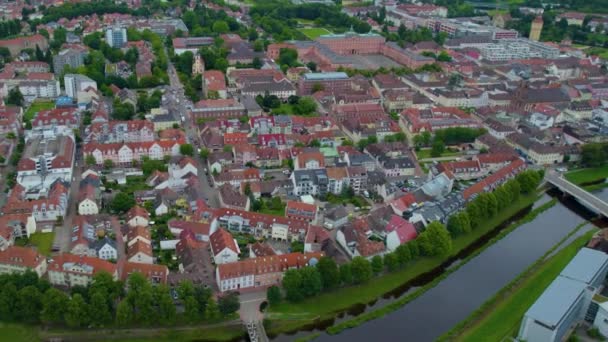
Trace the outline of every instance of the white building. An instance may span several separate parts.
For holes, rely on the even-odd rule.
[[[85,90],[90,87],[97,89],[97,83],[93,80],[85,75],[77,74],[66,74],[64,77],[65,90],[68,97],[76,98],[79,92],[83,92]]]
[[[106,29],[106,41],[109,46],[115,48],[121,48],[126,44],[127,40],[127,33],[126,28],[116,27]]]
[[[211,249],[213,254],[214,260],[217,265],[226,263],[230,263],[238,261],[238,257],[240,253],[238,245],[230,233],[223,229],[219,229],[210,236]]]

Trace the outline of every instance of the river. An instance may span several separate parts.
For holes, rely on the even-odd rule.
[[[398,341],[406,339],[413,341],[433,341],[464,319],[529,266],[542,256],[589,216],[574,200],[569,199],[560,202],[551,208],[540,214],[531,222],[522,225],[472,259],[450,275],[436,286],[403,307],[383,317],[333,336],[324,333],[314,341],[346,342],[378,340]],[[608,201],[608,188],[596,192],[599,197]],[[591,225],[587,225],[576,234],[579,235],[591,229]],[[294,336],[289,337],[280,335],[277,340],[292,340]],[[545,196],[538,201],[546,202],[549,196]]]

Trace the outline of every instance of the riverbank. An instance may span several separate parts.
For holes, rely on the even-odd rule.
[[[584,222],[516,278],[466,319],[440,338],[439,341],[477,341],[484,340],[499,341],[507,337],[517,334],[520,322],[524,314],[550,284],[598,229],[593,229],[577,239],[551,257],[547,258],[551,254],[580,229],[590,223]]]
[[[530,206],[537,200],[539,195],[537,193],[520,197],[517,201],[468,235],[459,236],[453,240],[453,252],[450,257],[422,258],[412,263],[404,269],[375,278],[371,281],[362,285],[338,289],[307,300],[301,303],[283,303],[271,309],[267,314],[267,331],[270,336],[275,336],[279,334],[298,330],[308,327],[317,327],[322,328],[332,325],[335,317],[357,306],[364,307],[369,303],[375,302],[379,298],[397,289],[414,279],[439,267],[445,262],[470,246],[474,245],[479,239],[493,230],[501,224],[515,216]]]
[[[593,183],[601,182],[608,178],[608,165],[600,167],[594,168],[588,168],[570,171],[565,174],[565,178],[571,182],[579,185],[583,185]]]
[[[217,324],[205,326],[199,326],[167,328],[101,329],[77,330],[44,330],[40,327],[8,323],[0,323],[0,340],[13,341],[46,341],[54,339],[58,339],[62,341],[97,341],[130,342],[148,341],[152,340],[160,342],[191,341],[209,342],[214,341],[224,342],[239,341],[245,336],[245,332],[241,324],[237,324],[237,322],[226,322]]]
[[[483,252],[484,250],[498,241],[520,226],[533,220],[540,214],[546,210],[554,206],[558,201],[552,200],[535,209],[522,218],[501,231],[500,233],[464,259],[455,267],[451,268],[429,283],[409,295],[399,299],[384,307],[374,311],[362,314],[351,320],[346,321],[331,327],[326,330],[331,335],[337,334],[347,329],[353,328],[371,320],[382,317],[398,309],[407,304],[438,284],[449,275]]]

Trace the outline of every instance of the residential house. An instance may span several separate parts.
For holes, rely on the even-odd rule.
[[[181,236],[182,232],[188,232],[193,235],[193,238],[198,241],[206,242],[210,242],[210,235],[215,231],[211,231],[211,227],[209,222],[200,222],[177,220],[172,220],[168,222],[168,227],[173,235],[177,236]]]
[[[103,260],[118,260],[118,252],[116,244],[116,241],[106,236],[106,237],[95,241],[90,244],[90,246],[96,253],[97,257]]]
[[[348,223],[349,215],[348,211],[346,209],[343,205],[337,205],[333,207],[325,209],[324,220],[323,226],[328,229],[336,229],[341,227]]]
[[[383,242],[370,240],[372,233],[367,223],[364,219],[358,219],[338,229],[336,240],[346,252],[350,258],[360,256],[369,259],[376,255],[382,255],[385,251],[385,246]]]
[[[167,284],[169,273],[169,269],[164,265],[151,264],[134,262],[121,262],[118,266],[119,268],[121,279],[126,282],[130,275],[134,273],[138,273],[142,275],[153,285],[162,285]]]
[[[149,223],[149,213],[143,208],[139,206],[135,206],[129,210],[126,215],[126,221],[130,227],[135,227],[140,226],[147,227]]]
[[[317,211],[318,209],[316,205],[297,201],[287,201],[285,212],[285,216],[292,219],[301,220],[312,222],[316,221],[317,217]]]
[[[236,262],[220,264],[216,269],[216,276],[218,287],[221,292],[255,288],[265,288],[274,285],[280,285],[284,272],[289,269],[295,269],[314,265],[324,254],[317,252],[315,253],[293,253],[249,259]]]
[[[211,233],[210,240],[211,248],[214,260],[216,265],[224,264],[229,263],[233,263],[238,261],[238,257],[241,252],[238,245],[236,241],[229,232],[223,229],[219,229],[212,234]]]
[[[249,197],[243,194],[236,190],[233,186],[228,183],[225,183],[219,187],[218,191],[219,199],[221,207],[229,208],[234,209],[242,209],[248,211],[250,207],[250,201]]]
[[[297,155],[294,165],[295,170],[310,170],[321,169],[325,167],[325,160],[322,152],[310,150],[312,151],[305,151]]]
[[[33,249],[28,247],[9,246],[5,249],[0,251],[0,274],[24,273],[27,271],[34,271],[40,278],[47,272],[47,258]]]
[[[386,246],[389,251],[395,251],[397,247],[410,241],[415,239],[417,236],[417,232],[413,224],[407,220],[400,216],[392,215],[392,216],[385,229],[387,233],[386,238]]]
[[[79,190],[78,215],[95,215],[99,213],[100,205],[98,201],[99,197],[99,187],[100,181],[98,177],[94,175],[90,175],[81,181]]]
[[[294,194],[299,196],[302,195],[317,195],[322,196],[326,194],[328,189],[328,179],[326,169],[321,169],[311,170],[296,170],[289,176],[293,183]]]
[[[148,264],[153,264],[154,260],[152,247],[150,243],[147,243],[143,240],[138,240],[133,243],[131,239],[128,244],[126,252],[127,256],[127,260],[130,262]]]

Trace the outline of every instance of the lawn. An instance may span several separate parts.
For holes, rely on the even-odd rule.
[[[37,247],[38,252],[44,255],[50,256],[55,235],[54,231],[50,233],[35,233],[29,236],[29,243]]]
[[[529,272],[515,287],[498,298],[494,304],[482,315],[482,319],[459,335],[456,340],[463,341],[500,341],[509,336],[516,335],[521,319],[525,313],[576,254],[580,249],[597,230],[594,230],[580,237],[552,257]]]
[[[27,342],[42,341],[38,334],[38,328],[36,327],[27,326],[15,324],[4,323],[0,323],[0,340],[3,341],[29,341]]]
[[[607,48],[597,47],[590,47],[586,49],[585,52],[586,53],[590,55],[598,55],[599,57],[603,59],[608,60],[608,50]]]
[[[151,341],[166,342],[189,341],[199,341],[203,342],[210,341],[230,341],[241,340],[244,336],[244,332],[241,326],[227,325],[228,326],[205,327],[190,329],[171,330],[165,329],[160,330],[150,329],[142,329],[132,330],[128,329],[110,330],[108,334],[107,330],[86,330],[60,332],[50,331],[49,333],[43,332],[42,334],[47,340],[54,337],[62,337],[68,340],[91,341],[98,341],[102,340],[106,341],[123,342],[146,342]]]
[[[569,172],[565,174],[565,178],[570,181],[576,184],[581,184],[599,181],[608,177],[608,165],[603,166],[595,168],[591,168],[576,170]]]
[[[33,102],[24,115],[24,121],[31,121],[38,112],[42,110],[46,110],[55,108],[55,103],[51,101],[36,101],[38,102]]]
[[[324,28],[300,28],[299,31],[301,32],[310,39],[313,40],[322,35],[330,34],[333,33]]]
[[[274,334],[286,332],[307,324],[316,319],[330,319],[338,312],[357,304],[370,302],[410,280],[438,266],[445,261],[446,257],[435,257],[433,258],[421,258],[410,264],[407,268],[375,278],[371,281],[365,284],[343,288],[308,299],[301,303],[282,303],[272,308],[266,317],[272,321],[268,332]],[[459,236],[453,240],[453,254],[456,254],[507,219],[524,208],[532,204],[537,198],[536,193],[528,196],[523,196],[511,206],[492,219],[486,221],[484,225],[467,235]]]
[[[418,151],[416,151],[416,153],[418,160],[424,159],[433,158],[431,155],[431,149],[422,149]],[[461,152],[451,152],[446,150],[446,151],[442,153],[440,157],[456,157],[461,155]]]

